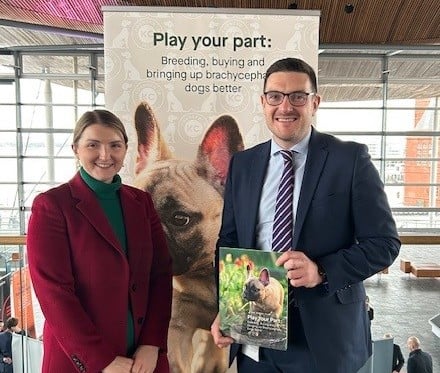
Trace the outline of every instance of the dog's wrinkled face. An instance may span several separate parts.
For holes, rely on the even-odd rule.
[[[266,287],[269,285],[269,274],[267,269],[263,269],[260,273],[259,278],[252,276],[250,268],[248,266],[248,277],[244,285],[243,298],[248,301],[252,301],[256,302],[261,301],[264,299]]]
[[[223,199],[221,194],[209,184],[208,180],[199,176],[193,163],[179,160],[170,159],[156,162],[147,172],[139,175],[135,182],[137,186],[150,192],[161,219],[170,249],[173,261],[173,271],[176,276],[189,271],[198,270],[213,264],[215,245],[220,225]]]
[[[138,139],[138,152],[134,185],[150,193],[161,219],[173,260],[173,275],[181,275],[190,271],[202,271],[207,268],[212,268],[215,252],[215,248],[221,221],[224,185],[231,155],[244,148],[238,125],[232,117],[225,115],[218,118],[212,123],[199,146],[198,152],[194,161],[175,159],[169,150],[160,133],[160,129],[154,114],[148,104],[143,103],[138,106],[135,115],[135,122]]]
[[[264,285],[256,278],[255,278],[248,280],[245,284],[245,285],[243,293],[243,298],[248,301],[256,301],[260,300],[262,292],[263,290],[264,292]]]

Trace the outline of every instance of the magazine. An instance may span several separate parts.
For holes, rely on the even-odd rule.
[[[276,260],[283,253],[249,249],[219,247],[219,300],[220,328],[223,334],[232,337],[237,343],[252,345],[280,350],[287,350],[288,302],[288,284],[284,268],[275,265]]]

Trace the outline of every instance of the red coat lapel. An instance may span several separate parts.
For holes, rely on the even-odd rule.
[[[84,217],[106,241],[119,251],[124,252],[112,228],[94,193],[86,184],[82,179],[79,173],[77,173],[74,178],[69,181],[69,185],[72,195],[78,202],[76,206]]]

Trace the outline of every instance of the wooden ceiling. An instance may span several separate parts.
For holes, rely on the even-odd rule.
[[[325,50],[321,57],[328,51],[333,54],[350,52],[358,57],[364,53],[370,54],[364,61],[356,61],[334,58],[330,61],[320,57],[319,70],[320,81],[326,81],[319,89],[327,101],[364,100],[377,100],[383,96],[379,84],[367,84],[361,80],[366,77],[375,77],[380,84],[383,73],[381,63],[369,59],[373,54],[380,55],[412,54],[415,60],[404,63],[397,62],[389,69],[390,78],[398,77],[408,81],[404,86],[390,86],[390,98],[409,97],[440,97],[440,0],[173,0],[0,0],[0,50],[35,48],[50,49],[50,46],[73,46],[77,48],[89,45],[103,45],[103,23],[102,6],[202,7],[233,8],[287,9],[320,10],[320,48]],[[421,54],[431,56],[427,61],[417,59]],[[346,12],[350,4],[354,7],[352,12]],[[359,80],[359,84],[353,84],[353,80]]]
[[[64,41],[70,44],[86,43],[100,38],[103,32],[101,6],[144,6],[167,7],[204,7],[282,9],[293,8],[311,10],[320,10],[320,44],[361,44],[440,45],[440,0],[262,0],[53,0],[49,1],[33,0],[0,0],[0,48],[23,45],[42,45],[42,41],[51,44],[51,35],[55,44]],[[52,34],[39,34],[43,40],[35,40],[35,25],[41,27],[40,31],[58,31],[58,38]],[[345,9],[349,4],[353,6],[353,10],[350,14]],[[26,24],[30,32],[26,35]],[[79,32],[84,33],[79,39]],[[11,26],[17,29],[11,30]]]

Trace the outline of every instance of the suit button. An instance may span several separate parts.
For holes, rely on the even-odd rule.
[[[144,318],[143,317],[139,317],[138,320],[138,324],[142,324],[144,320]]]
[[[133,284],[131,288],[133,292],[135,292],[137,288],[136,284]]]

